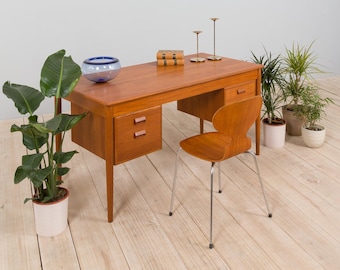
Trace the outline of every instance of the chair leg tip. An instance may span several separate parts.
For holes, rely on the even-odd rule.
[[[268,216],[270,218],[272,218],[272,213],[269,213]]]
[[[212,244],[209,244],[209,249],[213,249],[214,248],[214,244],[210,243]]]
[[[171,212],[169,212],[169,216],[172,216],[173,213]]]

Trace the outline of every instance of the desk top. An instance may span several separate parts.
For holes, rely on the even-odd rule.
[[[73,92],[66,99],[77,104],[82,105],[86,108],[93,110],[100,107],[116,107],[120,104],[132,102],[151,97],[157,98],[161,95],[164,100],[155,102],[161,104],[186,97],[184,96],[178,96],[179,92],[175,93],[171,93],[172,91],[190,87],[232,76],[250,71],[257,71],[263,66],[252,63],[228,58],[223,58],[219,61],[207,61],[200,63],[190,62],[190,58],[196,57],[196,54],[185,56],[185,66],[157,66],[157,61],[131,66],[121,68],[119,75],[114,79],[105,83],[94,83],[82,77]],[[200,53],[199,57],[207,57],[209,54]],[[118,110],[112,114],[118,115],[124,112]],[[144,108],[141,105],[139,109]]]

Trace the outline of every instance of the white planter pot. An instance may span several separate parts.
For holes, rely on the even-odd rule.
[[[303,126],[301,129],[301,132],[304,143],[309,147],[314,148],[320,147],[324,142],[326,134],[326,128],[322,126],[318,125],[317,126],[322,130],[311,130],[307,129]]]
[[[285,123],[280,125],[276,124],[277,125],[271,125],[267,123],[264,121],[262,121],[263,125],[263,141],[265,146],[273,148],[279,148],[283,147],[285,143],[286,125]]]
[[[55,202],[47,203],[33,202],[33,206],[35,219],[36,231],[39,236],[48,237],[55,236],[61,233],[66,229],[68,224],[67,220],[68,216],[68,205],[69,191],[67,190],[67,194],[62,200]]]

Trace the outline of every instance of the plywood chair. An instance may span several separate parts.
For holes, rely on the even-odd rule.
[[[253,156],[257,172],[269,217],[272,217],[265,194],[263,185],[255,154],[249,150],[251,147],[251,139],[247,136],[248,131],[259,115],[262,103],[262,99],[259,95],[246,100],[221,107],[213,116],[212,123],[217,132],[210,132],[197,135],[186,139],[180,142],[180,146],[177,153],[171,200],[169,216],[172,216],[178,165],[178,158],[180,150],[182,149],[189,154],[198,158],[211,162],[210,176],[211,186],[210,215],[210,237],[209,248],[213,248],[212,237],[213,203],[213,183],[214,165],[222,161],[242,153],[249,153]],[[220,171],[219,167],[219,191],[221,194]]]

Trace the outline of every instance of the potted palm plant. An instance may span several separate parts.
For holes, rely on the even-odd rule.
[[[252,52],[252,62],[263,65],[261,72],[261,77],[262,83],[261,88],[261,92],[263,103],[263,112],[262,119],[264,134],[264,145],[275,148],[283,147],[285,142],[286,124],[280,112],[282,97],[282,87],[284,83],[284,78],[282,72],[281,61],[280,55],[273,57],[272,54],[265,49],[265,54],[258,57]]]
[[[286,54],[283,58],[284,70],[286,77],[286,83],[283,89],[283,94],[286,105],[284,105],[282,110],[284,119],[286,120],[287,126],[287,134],[294,136],[301,136],[301,127],[303,124],[304,119],[300,116],[298,112],[301,108],[301,102],[302,104],[301,96],[306,92],[308,92],[315,82],[313,76],[318,73],[322,72],[316,63],[316,57],[312,51],[313,42],[308,46],[302,46],[294,43],[291,49],[286,48]]]
[[[78,81],[81,75],[81,68],[72,60],[71,56],[65,56],[65,50],[60,50],[47,58],[41,70],[40,91],[34,88],[25,85],[13,84],[8,81],[3,84],[3,93],[10,99],[12,99],[20,114],[29,116],[26,123],[19,126],[14,123],[11,127],[11,132],[20,132],[22,135],[22,142],[26,149],[26,153],[22,157],[22,163],[16,170],[14,177],[14,183],[18,184],[25,179],[29,179],[32,184],[32,197],[25,199],[25,203],[29,200],[33,201],[37,234],[41,236],[51,236],[56,235],[64,231],[67,226],[67,216],[68,190],[60,186],[62,183],[61,177],[69,172],[69,168],[61,166],[72,158],[78,151],[71,151],[63,152],[62,149],[65,133],[78,123],[86,114],[77,115],[61,114],[57,114],[57,108],[61,98],[65,98],[72,92]],[[53,117],[46,121],[41,121],[34,113],[39,107],[45,97],[53,97],[55,104],[55,111]],[[66,213],[62,213],[60,217],[57,214],[59,204]],[[60,138],[57,145],[57,135]],[[38,216],[42,213],[42,217]]]
[[[322,125],[318,123],[325,115],[324,109],[328,104],[333,103],[333,100],[329,98],[325,98],[321,97],[316,86],[309,85],[306,91],[303,92],[301,96],[302,105],[297,113],[304,121],[304,123],[301,128],[302,138],[305,144],[309,147],[315,148],[320,147],[323,143],[325,139],[326,133],[326,128]]]

